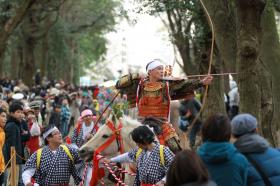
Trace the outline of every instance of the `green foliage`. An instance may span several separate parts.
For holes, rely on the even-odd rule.
[[[138,12],[143,12],[143,11],[152,15],[156,14],[159,12],[165,12],[168,10],[178,9],[179,10],[182,12],[181,16],[185,16],[187,14],[183,13],[187,10],[195,12],[197,1],[193,0],[138,0],[139,5],[138,10]]]
[[[115,100],[111,107],[112,112],[113,116],[113,121],[115,121],[115,120],[120,118],[123,117],[124,113],[128,112],[129,107],[128,105],[128,101],[124,99],[119,97],[119,98]]]
[[[201,39],[205,32],[209,31],[208,27],[205,28],[205,23],[206,19],[205,18],[204,13],[198,0],[138,0],[139,3],[138,12],[147,13],[151,15],[157,15],[160,13],[165,13],[169,11],[170,12],[176,25],[177,26],[181,26],[184,28],[187,26],[190,21],[192,21],[194,26],[191,32],[184,32],[183,34],[188,37],[194,37],[191,39]],[[182,24],[180,25],[177,24]]]
[[[190,62],[189,58],[187,59],[182,58],[185,66],[189,63],[195,63],[199,62],[194,58],[198,59],[201,54],[200,53],[201,50],[205,49],[208,41],[209,35],[211,32],[202,8],[198,0],[138,0],[139,6],[136,12],[143,13],[147,13],[155,16],[165,14],[167,15],[167,18],[172,41],[179,49],[185,48],[189,48],[190,52],[193,60]],[[186,50],[178,50],[181,52],[181,56],[185,56]],[[184,47],[184,45],[187,46],[189,47]],[[189,46],[192,45],[192,47]]]
[[[18,65],[24,62],[23,47],[22,43],[30,39],[35,42],[34,48],[35,58],[36,64],[32,64],[37,67],[44,67],[43,73],[50,78],[58,79],[62,78],[68,81],[75,79],[84,72],[82,70],[88,68],[93,63],[101,62],[107,50],[106,46],[107,42],[106,37],[106,33],[113,31],[116,24],[121,17],[125,16],[120,0],[84,0],[80,1],[64,0],[40,0],[35,3],[27,14],[25,19],[17,30],[11,35],[3,61],[6,70],[10,71],[10,61],[15,58]],[[9,18],[14,14],[16,9],[22,1],[18,0],[0,0],[0,24],[4,25]],[[11,51],[15,51],[15,48],[18,53],[16,59],[13,55]],[[17,73],[11,78],[17,78],[17,75],[22,73]],[[66,68],[69,72],[65,73]],[[42,49],[43,45],[45,50]]]
[[[49,37],[49,57],[63,63],[63,61],[68,61],[70,56],[69,57],[69,52],[70,48],[66,41],[67,39],[67,29],[65,26],[63,21],[62,20],[58,20],[58,21],[52,28],[49,32],[48,39]]]
[[[16,8],[19,1],[20,0],[0,0],[0,24],[3,25],[11,16],[15,14],[15,8]]]
[[[63,37],[67,40],[71,40],[72,45],[74,41],[74,47],[76,51],[75,56],[72,55],[73,58],[68,60],[73,60],[74,63],[78,63],[80,69],[79,72],[83,72],[83,70],[89,67],[91,63],[96,63],[102,60],[105,54],[107,49],[106,47],[107,41],[105,37],[105,34],[113,30],[115,24],[119,15],[115,12],[119,9],[116,9],[121,5],[119,1],[113,0],[97,0],[95,1],[86,0],[82,1],[69,1],[66,7],[69,6],[69,9],[61,19],[61,26],[62,24],[64,29]]]

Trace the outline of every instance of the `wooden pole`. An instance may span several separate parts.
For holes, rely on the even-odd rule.
[[[10,176],[11,181],[10,179],[11,186],[17,186],[16,181],[16,152],[15,147],[12,146],[11,149],[11,157],[10,155],[11,159],[11,169],[10,171],[11,177]]]

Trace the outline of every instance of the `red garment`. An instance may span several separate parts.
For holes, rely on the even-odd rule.
[[[94,100],[96,98],[99,92],[99,88],[97,87],[96,87],[93,92],[93,96],[92,96]]]
[[[27,146],[30,152],[30,156],[32,154],[40,148],[39,143],[39,136],[31,136],[30,138],[26,143]],[[32,120],[29,120],[28,122],[28,126],[29,130],[30,130],[33,124]]]
[[[155,184],[151,184],[141,183],[141,185],[139,186],[155,186]]]
[[[40,148],[39,143],[39,136],[31,136],[29,140],[29,141],[26,142],[26,144],[28,148],[30,151],[30,155],[32,154]]]

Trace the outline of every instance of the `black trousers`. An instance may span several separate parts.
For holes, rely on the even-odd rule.
[[[4,185],[4,173],[1,173],[0,178],[0,186],[2,186],[3,183]]]

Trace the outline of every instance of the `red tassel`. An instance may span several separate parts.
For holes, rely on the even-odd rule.
[[[65,139],[66,144],[70,145],[71,143],[71,139],[68,135]]]
[[[92,176],[90,184],[90,186],[96,186],[98,184],[99,168],[99,161],[97,157],[97,155],[98,154],[94,153],[93,158],[93,165]]]

